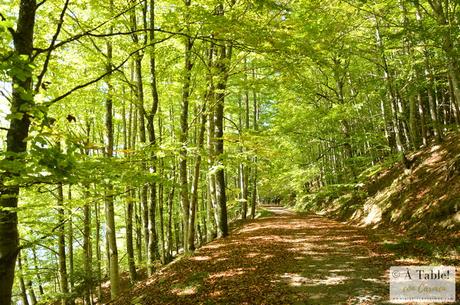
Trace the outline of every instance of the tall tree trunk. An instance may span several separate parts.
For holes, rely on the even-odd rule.
[[[101,238],[102,238],[100,230],[101,226],[100,211],[100,207],[99,203],[96,203],[95,208],[95,237],[96,261],[96,269],[97,291],[97,296],[98,300],[102,300],[102,259],[101,242]]]
[[[166,262],[166,250],[165,241],[164,218],[164,213],[165,195],[164,197],[165,189],[164,184],[160,182],[158,191],[160,196],[158,196],[160,225],[160,229],[161,253],[161,260],[164,265]],[[164,160],[160,158],[159,163],[159,178],[163,181],[165,176],[164,165]],[[159,133],[159,141],[161,144],[163,137],[163,125],[161,117],[159,115],[158,119]]]
[[[116,230],[114,204],[114,188],[110,181],[106,187],[105,206],[106,228],[106,238],[108,245],[108,250],[109,258],[108,263],[109,267],[110,287],[110,295],[113,300],[119,293],[120,289],[120,280],[119,271],[118,252],[116,238]],[[106,157],[110,160],[113,156],[114,144],[113,111],[113,88],[111,79],[112,63],[112,43],[109,38],[107,41],[107,71],[108,75],[106,79],[106,83],[108,88],[105,106],[106,108],[105,118],[106,138]],[[113,0],[110,0],[110,9],[113,13]],[[113,28],[110,28],[110,33],[113,33]]]
[[[249,199],[249,191],[248,193],[249,185],[248,187],[249,179],[249,167],[243,163],[240,164],[241,178],[240,176],[241,181],[242,209],[242,219],[246,219],[247,215]],[[244,119],[245,125],[244,123],[245,130],[249,130],[250,126],[250,112],[249,89],[247,86],[248,79],[246,71],[244,77],[245,82],[244,95]],[[247,69],[247,62],[245,58],[244,63],[245,72]],[[246,161],[249,161],[249,158],[246,158]]]
[[[195,224],[196,212],[198,201],[198,197],[200,174],[201,162],[202,158],[201,153],[203,147],[204,139],[204,135],[206,127],[206,98],[201,109],[201,122],[199,130],[198,138],[197,143],[197,154],[194,168],[193,177],[192,188],[191,192],[192,192],[190,207],[190,215],[189,234],[188,239],[189,248],[191,251],[195,250]]]
[[[166,251],[165,242],[164,218],[164,203],[165,198],[164,193],[164,187],[163,183],[161,183],[158,188],[158,192],[159,218],[160,222],[159,226],[160,230],[160,237],[159,239],[161,243],[161,261],[164,265],[166,260],[165,255]],[[160,179],[163,179],[164,174],[163,167],[163,163],[161,159],[159,163],[160,171]]]
[[[66,262],[65,223],[64,201],[63,184],[59,182],[57,190],[57,199],[58,221],[59,225],[58,232],[58,247],[59,269],[59,276],[60,288],[62,295],[61,300],[61,304],[65,305],[69,304],[68,299],[69,295],[68,278]]]
[[[141,205],[140,200],[136,200],[132,203],[134,203],[134,210],[135,228],[136,242],[135,240],[136,246],[136,253],[137,265],[140,266],[144,263],[143,259],[143,255],[142,248],[143,250],[142,228]],[[138,194],[137,194],[136,190],[132,190],[131,193],[132,198],[139,198]]]
[[[449,12],[450,1],[442,0],[430,0],[429,3],[433,11],[441,31],[443,31],[442,35],[443,39],[442,48],[446,55],[447,59],[447,63],[448,73],[451,79],[454,93],[457,103],[460,103],[460,74],[457,50],[456,49],[453,42],[456,34],[451,29],[454,27],[451,23],[450,16],[455,16],[455,14]],[[419,17],[421,15],[421,11],[419,1],[416,2]],[[455,1],[451,3],[456,3]]]
[[[70,210],[68,218],[68,240],[67,244],[68,252],[68,256],[69,278],[69,290],[72,295],[69,298],[69,304],[74,305],[75,302],[73,294],[75,286],[74,279],[74,247],[73,249],[74,237],[73,225],[72,212],[73,214],[71,199],[72,201],[71,184],[68,187],[68,192],[69,210]]]
[[[149,54],[150,58],[151,85],[152,97],[152,108],[148,116],[148,124],[149,140],[151,148],[151,157],[152,163],[151,168],[153,173],[157,173],[157,160],[154,148],[156,145],[156,139],[154,123],[155,116],[157,112],[159,103],[159,99],[157,85],[156,66],[155,43],[155,0],[150,0],[150,26],[149,37],[151,46]],[[149,270],[148,268],[149,274],[153,274],[154,270],[154,262],[159,258],[158,245],[158,235],[156,229],[156,217],[157,195],[157,185],[154,181],[150,183],[151,196],[149,214]]]
[[[91,210],[90,206],[87,202],[83,207],[83,212],[84,216],[83,223],[83,245],[84,257],[83,255],[85,276],[84,283],[85,288],[84,299],[86,305],[92,304],[92,288],[93,284],[92,267],[92,254],[91,231]],[[85,190],[84,193],[87,201],[89,197],[89,186],[85,186]]]
[[[418,149],[420,147],[420,143],[418,135],[418,130],[417,126],[418,126],[417,118],[416,113],[417,115],[417,105],[416,98],[412,93],[409,97],[409,126],[411,142],[412,146],[414,149]]]
[[[30,305],[36,305],[38,301],[37,300],[36,295],[34,290],[32,281],[30,280],[28,280],[26,285],[29,293],[28,293],[30,297]]]
[[[450,100],[453,107],[453,111],[455,119],[456,124],[459,125],[460,125],[460,111],[458,102],[455,97],[452,79],[449,75],[448,80],[448,81]],[[458,130],[458,125],[457,128]]]
[[[442,139],[442,131],[439,120],[438,116],[436,98],[435,100],[434,91],[434,82],[432,74],[427,66],[425,73],[427,77],[428,81],[427,96],[428,94],[428,103],[431,121],[433,125],[432,127],[433,129],[433,133],[437,142],[440,142]]]
[[[258,172],[257,163],[257,157],[256,155],[253,159],[252,191],[251,204],[251,219],[255,219],[257,200],[257,192],[258,194],[257,186]],[[259,113],[258,106],[257,93],[255,88],[253,88],[253,127],[254,131],[258,132],[258,111]],[[257,80],[256,79],[256,73],[254,68],[252,71],[253,81]]]
[[[228,234],[227,208],[226,188],[224,166],[224,141],[223,137],[224,133],[224,110],[225,94],[228,76],[228,62],[231,58],[231,47],[228,48],[223,45],[218,48],[219,56],[216,65],[216,67],[219,72],[219,79],[216,88],[216,94],[215,117],[214,116],[216,130],[215,137],[215,148],[214,152],[216,156],[217,167],[215,176],[216,178],[216,184],[217,204],[219,217],[218,232],[218,237],[226,237]],[[221,7],[222,13],[223,15],[223,7]]]
[[[206,98],[208,106],[207,114],[208,116],[206,128],[207,130],[207,145],[208,155],[207,164],[208,162],[207,183],[208,187],[207,194],[206,218],[208,225],[208,229],[206,238],[209,243],[212,240],[216,234],[216,224],[218,221],[216,206],[215,179],[215,175],[213,170],[214,162],[214,140],[215,134],[214,115],[215,93],[213,79],[213,69],[214,65],[213,58],[215,50],[215,45],[211,41],[208,51],[208,72],[207,79],[208,85]]]
[[[34,267],[36,274],[38,282],[39,290],[40,295],[42,296],[44,295],[44,291],[42,283],[42,280],[40,275],[40,271],[38,265],[38,260],[35,247],[32,247],[32,251],[34,264]]]
[[[185,40],[184,65],[184,76],[182,92],[182,100],[180,122],[180,134],[179,141],[181,146],[180,153],[180,162],[179,166],[180,182],[180,199],[183,213],[184,251],[187,252],[190,250],[188,244],[188,238],[190,215],[190,208],[188,187],[187,156],[188,126],[188,120],[191,77],[192,64],[191,60],[193,43],[191,37],[186,37]],[[185,4],[187,8],[191,5],[191,0],[185,0]]]
[[[136,86],[136,91],[135,91],[137,110],[139,134],[139,139],[141,143],[146,144],[146,133],[145,120],[146,114],[144,106],[144,91],[143,87],[142,64],[142,55],[139,51],[134,56],[134,70]],[[147,256],[147,266],[149,265],[148,261],[149,243],[149,216],[148,193],[148,184],[144,184],[141,188],[142,220],[143,219],[144,245]],[[137,24],[136,9],[131,10],[131,30],[134,32],[132,36],[134,44],[139,45],[139,38],[137,32]],[[143,162],[144,170],[148,170],[147,162]]]
[[[398,115],[398,97],[395,91],[393,81],[385,53],[385,47],[382,40],[379,21],[377,15],[374,14],[375,25],[376,33],[376,43],[379,50],[382,62],[384,78],[386,83],[390,100],[391,109],[392,115],[392,122],[393,130],[395,135],[396,143],[396,148],[399,153],[404,151],[403,141],[402,143],[403,136],[401,128],[401,124]]]
[[[134,243],[133,230],[134,204],[134,199],[131,195],[132,193],[128,186],[126,188],[126,215],[125,219],[126,223],[126,247],[128,259],[128,268],[130,276],[131,283],[134,283],[137,279],[137,275],[135,263]],[[131,124],[128,124],[127,120],[126,105],[123,101],[122,108],[123,137],[123,148],[125,152],[125,158],[129,158],[128,150],[130,149],[130,138],[127,134],[131,134]],[[130,114],[130,122],[131,118],[132,111]]]
[[[19,250],[18,244],[17,213],[15,209],[17,207],[19,191],[19,186],[15,185],[10,186],[6,185],[4,180],[18,174],[10,171],[5,171],[0,179],[0,191],[2,195],[0,201],[0,304],[11,304],[12,290],[16,260]],[[25,111],[34,105],[33,99],[29,97],[32,87],[32,76],[30,70],[23,70],[20,77],[15,75],[12,78],[12,98],[10,111],[13,115],[11,116],[9,128],[7,132],[6,149],[8,156],[7,160],[13,162],[15,161],[20,162],[21,156],[27,149],[27,139],[29,131],[30,121],[30,116]],[[17,21],[17,27],[14,37],[14,44],[15,56],[25,56],[27,63],[31,60],[33,45],[33,37],[36,9],[37,5],[35,0],[20,0],[19,13]],[[27,66],[25,62],[23,66]]]
[[[19,253],[18,258],[18,266],[20,274],[19,275],[19,281],[21,293],[21,297],[22,299],[23,305],[29,305],[28,297],[24,277],[24,271],[22,263],[21,255]]]
[[[172,185],[170,190],[168,194],[168,213],[167,228],[166,232],[167,238],[167,242],[165,260],[166,262],[170,262],[172,260],[173,238],[173,209],[175,193],[176,173],[175,174],[176,169],[174,164],[172,171]]]
[[[133,229],[134,202],[134,198],[131,196],[132,192],[128,192],[127,205],[126,228],[126,243],[128,259],[128,266],[131,282],[134,283],[137,279],[137,274],[135,262],[134,246]]]
[[[426,146],[428,142],[428,140],[426,124],[425,112],[423,99],[421,94],[420,93],[417,95],[418,109],[420,120],[421,134],[422,142],[423,146]]]
[[[24,279],[30,300],[30,305],[34,305],[37,304],[37,300],[33,285],[33,283],[31,279],[26,279],[25,275],[24,278]],[[24,267],[27,271],[29,269],[28,265],[27,252],[26,253],[23,249],[23,253],[26,255],[18,257],[18,264],[21,259],[23,259],[23,266],[18,269],[22,270],[20,269],[24,270]],[[25,268],[24,266],[25,264]]]

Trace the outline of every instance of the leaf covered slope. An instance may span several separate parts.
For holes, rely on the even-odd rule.
[[[453,244],[460,239],[460,144],[458,135],[449,135],[442,144],[433,144],[407,157],[409,161],[409,170],[401,161],[388,168],[381,164],[369,169],[362,175],[367,175],[367,182],[362,188],[354,190],[326,203],[325,196],[319,206],[319,210],[330,215],[335,215],[344,220],[349,220],[353,223],[374,228],[385,227],[391,227],[409,236],[416,238],[441,239]]]

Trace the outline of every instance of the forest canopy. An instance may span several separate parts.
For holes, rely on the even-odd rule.
[[[258,202],[300,202],[321,187],[352,187],[367,180],[370,166],[397,157],[408,163],[407,153],[442,139],[447,132],[458,129],[460,121],[459,13],[457,1],[427,0],[370,1],[356,0],[274,0],[156,0],[13,0],[0,3],[0,279],[0,304],[35,304],[59,299],[66,305],[78,298],[89,304],[102,299],[102,283],[109,279],[112,299],[120,294],[120,273],[127,272],[132,283],[183,253],[189,253],[214,238],[228,236],[228,224],[237,219],[255,218]]]

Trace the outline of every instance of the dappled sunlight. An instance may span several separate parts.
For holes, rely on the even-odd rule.
[[[372,205],[368,205],[364,207],[365,211],[366,213],[367,211],[367,216],[365,217],[363,221],[364,225],[368,225],[380,222],[382,218],[382,211],[380,207],[374,204]]]
[[[260,236],[248,237],[248,240],[252,241],[255,240],[267,241],[276,242],[282,242],[286,240],[279,236],[275,235],[269,235],[265,236]]]
[[[280,276],[281,280],[285,280],[286,281],[292,286],[300,286],[303,284],[308,282],[309,280],[309,279],[298,274],[289,273],[285,273],[285,274]]]
[[[236,234],[247,233],[253,232],[257,230],[263,230],[269,228],[271,228],[271,226],[269,225],[264,226],[257,223],[253,223],[253,224],[248,225],[245,227],[236,231]]]
[[[183,289],[175,288],[174,288],[170,291],[173,293],[177,295],[178,296],[182,296],[193,295],[197,293],[197,288],[195,287],[188,287]]]
[[[249,271],[253,271],[257,268],[234,268],[236,269],[232,269],[220,272],[215,273],[210,275],[209,278],[210,280],[226,277],[231,277],[235,276],[242,275]]]
[[[365,295],[363,296],[353,297],[349,298],[347,304],[375,304],[373,303],[383,299],[383,297],[378,295]]]
[[[331,285],[337,285],[342,284],[349,278],[341,275],[333,274],[323,279],[314,279],[306,277],[296,273],[286,273],[278,277],[282,280],[277,280],[279,281],[283,281],[287,282],[290,286],[296,287],[303,286],[310,286]]]
[[[217,291],[213,291],[208,295],[213,298],[219,297],[223,295],[223,292],[220,290],[215,290]]]
[[[208,256],[193,256],[195,257],[191,257],[190,260],[197,261],[206,261],[212,259],[212,257]]]
[[[348,299],[372,299],[374,295],[385,295],[387,287],[385,273],[389,263],[369,248],[366,236],[358,229],[314,215],[309,216],[285,215],[281,217],[263,218],[252,221],[226,238],[216,240],[197,250],[194,255],[171,265],[174,272],[164,272],[161,279],[149,283],[146,289],[152,297],[145,300],[145,304],[159,304],[153,295],[162,295],[169,300],[177,300],[166,304],[206,304],[202,300],[209,300],[209,304],[274,304],[273,300],[282,304],[327,304],[346,304]],[[331,291],[337,292],[331,297]],[[240,297],[247,296],[245,300]]]
[[[200,249],[218,249],[223,247],[226,245],[218,244],[208,244],[204,246]]]
[[[328,276],[324,279],[314,279],[310,282],[308,284],[309,286],[326,285],[336,285],[343,284],[348,278],[349,277],[338,275],[330,275],[332,276]]]
[[[375,283],[384,284],[385,282],[386,281],[382,278],[378,279],[380,278],[363,278],[362,280],[366,282],[370,282]]]
[[[229,259],[225,257],[222,257],[220,258],[215,259],[216,262],[221,262],[226,261]]]

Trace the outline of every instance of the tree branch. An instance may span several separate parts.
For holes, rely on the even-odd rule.
[[[34,92],[37,93],[39,92],[41,84],[42,84],[43,78],[47,71],[53,48],[60,33],[62,26],[64,22],[65,13],[69,4],[70,0],[66,0],[66,1],[60,15],[56,31],[53,36],[50,45],[49,50],[47,53],[43,66],[42,70],[37,78],[37,81]]]
[[[50,106],[59,101],[70,95],[76,91],[86,87],[95,83],[99,81],[108,75],[114,72],[119,70],[128,60],[138,52],[147,48],[151,46],[153,44],[148,44],[130,53],[126,59],[112,69],[109,70],[104,73],[96,78],[85,83],[77,86],[73,88],[67,92],[57,97],[50,101],[45,103],[45,105],[49,107]],[[175,35],[171,35],[161,40],[156,41],[155,44],[163,42],[173,37]]]
[[[48,1],[46,0],[42,0],[44,1],[39,2],[36,7],[36,9],[37,9],[45,3]]]
[[[13,36],[13,38],[16,33],[13,28],[9,27],[7,28],[8,30]],[[1,13],[0,14],[0,20],[3,21],[7,21],[6,17]]]
[[[142,2],[138,2],[131,6],[108,19],[104,21],[92,28],[82,33],[76,35],[60,42],[51,47],[49,47],[45,49],[34,49],[36,53],[33,55],[33,59],[34,58],[41,54],[46,52],[50,52],[62,46],[79,39],[83,37],[88,36],[111,21],[123,15],[141,3]]]

